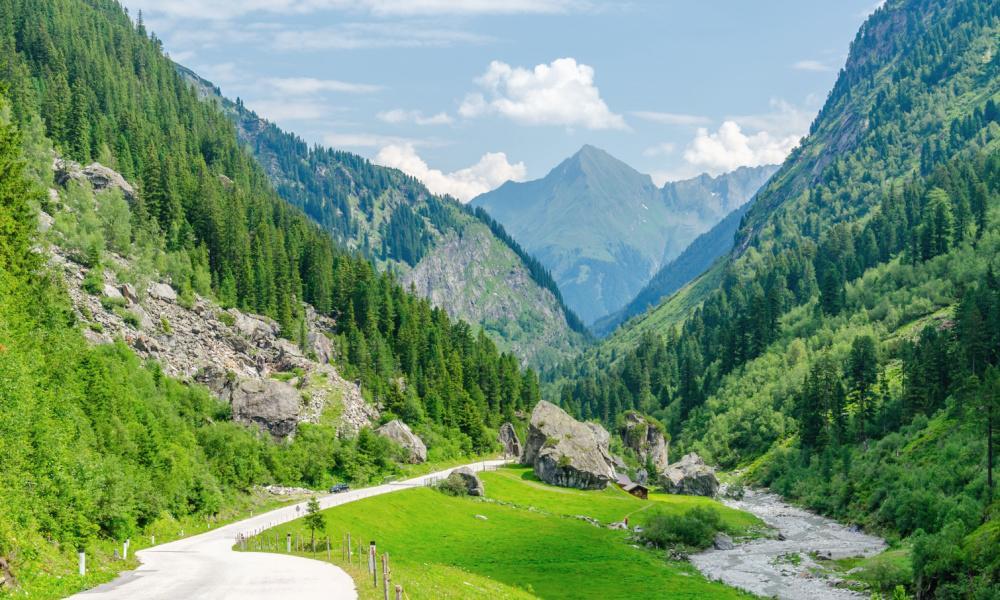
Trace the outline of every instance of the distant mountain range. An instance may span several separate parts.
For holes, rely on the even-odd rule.
[[[715,178],[706,175],[657,187],[652,179],[600,149],[587,145],[541,179],[527,182],[507,182],[499,188],[473,199],[472,205],[488,212],[529,252],[538,258],[552,273],[569,308],[590,324],[625,307],[661,267],[677,257],[694,239],[747,202],[778,167],[743,168]],[[725,252],[732,237],[728,238],[719,252]]]
[[[734,238],[743,217],[753,204],[752,200],[733,211],[708,231],[697,237],[682,253],[659,270],[642,290],[622,309],[595,322],[591,327],[594,334],[602,337],[608,335],[624,322],[658,304],[709,269],[716,260],[725,255],[733,246]]]

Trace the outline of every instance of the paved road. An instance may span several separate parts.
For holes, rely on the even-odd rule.
[[[238,600],[274,600],[278,598],[293,598],[297,600],[348,600],[357,598],[354,582],[348,574],[333,564],[281,554],[232,551],[236,536],[241,532],[252,532],[297,519],[305,513],[304,501],[296,512],[296,505],[287,506],[195,536],[139,551],[137,555],[142,564],[137,570],[126,573],[109,583],[75,596],[81,600]],[[428,479],[446,476],[452,468],[420,477],[320,498],[321,507],[327,508],[366,498],[424,485]],[[499,459],[467,465],[476,471],[505,463]]]

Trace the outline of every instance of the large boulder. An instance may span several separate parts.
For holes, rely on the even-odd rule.
[[[609,435],[600,425],[578,422],[560,408],[543,400],[535,408],[531,416],[529,432],[522,456],[522,463],[532,466],[536,475],[548,484],[581,489],[604,489],[615,475],[608,449]]]
[[[152,298],[167,302],[175,302],[177,299],[177,295],[173,288],[168,284],[157,282],[153,282],[148,287],[147,294]]]
[[[628,411],[624,416],[619,432],[625,445],[634,451],[644,465],[651,462],[657,474],[661,473],[668,467],[668,445],[661,426],[656,420],[634,411]]]
[[[134,188],[126,181],[122,175],[110,168],[96,162],[84,167],[74,161],[56,158],[53,165],[56,182],[65,186],[69,180],[84,181],[89,181],[94,190],[98,192],[108,189],[117,189],[121,191],[126,200],[130,202],[134,201],[136,196]]]
[[[421,463],[426,461],[427,451],[424,443],[419,436],[413,433],[407,425],[398,418],[387,423],[376,429],[376,433],[385,437],[397,443],[409,452],[409,463]]]
[[[668,466],[659,479],[659,484],[667,493],[713,497],[718,492],[719,484],[714,468],[706,465],[703,459],[695,453],[687,454],[679,461]]]
[[[228,385],[227,390],[234,420],[246,423],[253,423],[259,425],[276,437],[286,437],[294,433],[297,427],[302,398],[300,392],[287,383],[270,379],[247,378],[238,380]]]
[[[504,454],[520,460],[522,452],[522,446],[512,423],[506,422],[500,427],[499,434],[499,440],[504,450]]]
[[[461,467],[452,471],[447,478],[449,482],[464,487],[467,495],[481,497],[485,496],[485,490],[482,480],[468,467]]]

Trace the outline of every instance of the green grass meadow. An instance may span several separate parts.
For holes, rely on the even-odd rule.
[[[429,488],[419,488],[367,499],[324,511],[327,525],[317,553],[301,552],[316,559],[326,559],[325,537],[331,538],[333,561],[343,566],[341,539],[349,530],[355,543],[376,540],[379,554],[389,552],[393,583],[402,585],[408,598],[614,598],[628,596],[647,598],[746,598],[746,594],[705,579],[689,563],[666,560],[665,552],[632,545],[623,531],[594,526],[576,516],[588,516],[606,524],[629,516],[631,524],[641,524],[653,510],[681,513],[701,503],[717,506],[727,530],[737,535],[751,534],[763,525],[756,518],[703,498],[655,495],[647,502],[633,497],[612,486],[602,491],[581,491],[549,486],[539,482],[527,468],[506,468],[483,474],[487,499],[451,497]],[[308,541],[309,533],[301,519],[264,533],[264,537],[283,539],[287,532]],[[381,597],[381,588],[376,589],[356,563],[348,571],[356,579],[362,599]]]

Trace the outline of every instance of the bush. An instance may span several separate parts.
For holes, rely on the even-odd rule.
[[[457,477],[454,478],[448,477],[436,484],[435,489],[449,496],[459,497],[467,495],[468,491],[467,487],[461,479]]]
[[[82,285],[83,289],[88,293],[92,295],[99,295],[103,290],[104,281],[103,278],[103,272],[100,267],[96,267],[89,270],[85,276]]]
[[[680,515],[673,515],[662,512],[655,513],[650,518],[642,532],[641,536],[644,541],[649,542],[660,548],[666,548],[680,545],[696,549],[706,548],[712,544],[716,533],[721,530],[721,518],[717,510],[707,507],[695,507]]]

